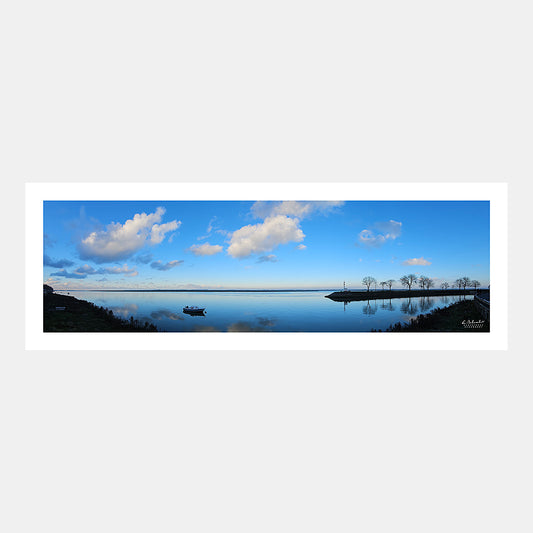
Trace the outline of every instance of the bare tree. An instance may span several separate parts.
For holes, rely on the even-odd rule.
[[[369,292],[372,285],[376,283],[376,279],[375,278],[370,276],[367,276],[363,278],[362,282],[367,288],[367,292]]]
[[[391,279],[390,280],[386,280],[388,281],[386,282],[389,288],[389,290],[392,290],[392,286],[395,281],[396,280]]]
[[[382,281],[381,283],[380,281],[380,284],[382,288],[383,292],[384,291],[387,284],[387,282],[386,281]]]
[[[434,280],[430,278],[427,278],[426,285],[426,289],[431,289],[434,285]]]
[[[419,285],[422,289],[427,288],[427,283],[430,281],[428,277],[424,276],[420,276],[422,277],[418,278],[418,283]]]
[[[455,282],[458,288],[463,288],[464,291],[466,291],[466,288],[470,286],[472,282],[471,281],[468,277],[465,276],[456,280]]]
[[[476,290],[476,293],[479,286],[480,288],[480,282],[476,280],[472,280],[471,282],[471,286]]]
[[[410,275],[406,275],[401,278],[400,277],[400,282],[405,286],[407,287],[409,291],[410,291],[413,285],[417,283],[417,279],[416,275],[412,274],[408,274]]]
[[[449,287],[449,283],[445,281],[445,282],[442,283],[441,286],[442,289],[448,289]]]

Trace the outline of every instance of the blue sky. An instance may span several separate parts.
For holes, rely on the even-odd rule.
[[[463,275],[477,280],[484,286],[489,285],[489,201],[372,201],[323,202],[185,201],[45,201],[44,206],[44,281],[56,289],[155,288],[197,289],[208,288],[318,288],[333,289],[341,287],[345,280],[348,288],[360,288],[362,277],[373,276],[379,282],[412,273],[432,278],[437,286],[444,281],[451,283]],[[397,281],[392,287],[401,288]]]

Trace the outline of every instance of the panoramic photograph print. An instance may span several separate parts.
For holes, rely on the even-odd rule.
[[[454,332],[473,333],[490,332],[490,201],[369,201],[296,201],[234,200],[88,201],[43,201],[43,332],[143,332],[148,333],[275,332],[366,332],[370,334],[397,332]]]

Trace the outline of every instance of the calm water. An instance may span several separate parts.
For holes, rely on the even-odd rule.
[[[448,306],[463,297],[456,296],[422,297],[409,299],[404,298],[341,303],[324,297],[332,291],[317,292],[241,293],[237,292],[219,293],[136,292],[76,291],[69,294],[76,297],[113,310],[115,315],[128,319],[132,316],[142,322],[148,321],[154,324],[162,331],[189,332],[249,332],[253,331],[270,332],[361,332],[376,329],[384,330],[390,325],[397,322],[408,322],[410,318],[430,311],[434,308]],[[188,316],[182,310],[187,304],[206,308],[205,316]]]

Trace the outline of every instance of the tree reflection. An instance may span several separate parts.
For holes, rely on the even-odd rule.
[[[423,313],[424,312],[428,311],[433,305],[433,301],[431,298],[427,297],[422,297],[420,300],[420,309]]]
[[[418,307],[415,302],[412,302],[410,298],[409,299],[402,302],[400,309],[401,309],[402,313],[410,315],[416,315],[418,312]]]
[[[367,300],[367,305],[362,308],[363,313],[367,315],[373,315],[376,313],[377,309],[377,304],[376,300],[373,300],[373,305],[371,305],[370,300]]]
[[[387,302],[387,300],[383,300],[381,305],[380,306],[381,309],[390,311],[394,311],[395,309],[395,308],[392,303],[392,301],[390,298]]]

